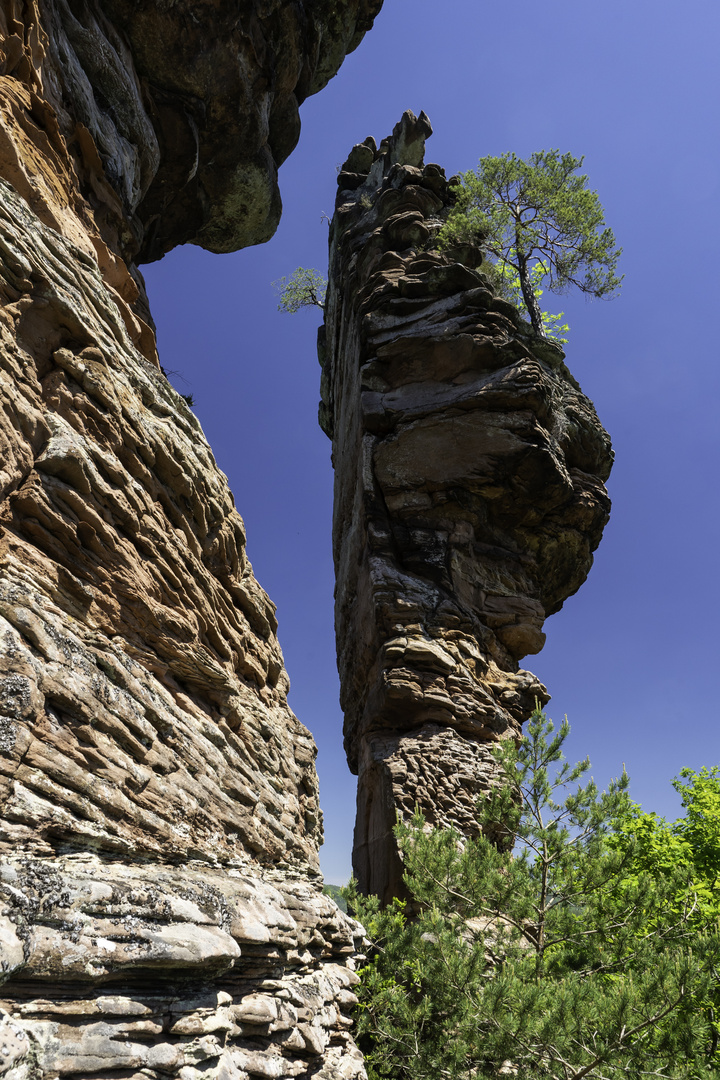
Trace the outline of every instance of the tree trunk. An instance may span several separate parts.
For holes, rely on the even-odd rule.
[[[542,321],[542,315],[532,285],[527,260],[520,247],[519,238],[516,232],[516,252],[518,263],[518,271],[521,289],[524,301],[529,314],[532,325],[536,333],[542,337],[546,337]]]

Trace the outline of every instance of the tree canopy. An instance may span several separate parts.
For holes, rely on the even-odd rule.
[[[441,246],[480,239],[486,250],[503,270],[509,266],[517,273],[524,302],[536,333],[545,336],[542,315],[534,293],[533,268],[541,267],[541,278],[552,292],[561,293],[573,286],[594,297],[610,297],[619,289],[622,279],[615,274],[620,253],[611,229],[605,226],[603,209],[596,192],[588,189],[588,177],[577,173],[584,159],[553,150],[535,152],[525,161],[512,153],[481,158],[478,169],[463,173],[455,190],[456,202],[438,238]]]
[[[688,882],[686,890],[675,897],[675,911],[685,904],[688,894],[693,896],[693,919],[699,926],[707,921],[720,919],[720,769],[716,767],[699,770],[684,769],[672,784],[682,797],[685,815],[672,823],[653,813],[644,812],[640,806],[634,805],[631,812],[620,821],[611,839],[615,845],[631,853],[630,872],[650,874],[655,877],[665,877],[682,867]]]
[[[278,310],[291,313],[295,313],[303,307],[317,306],[324,310],[327,280],[315,269],[299,267],[288,277],[284,277],[272,283],[279,297]]]
[[[562,746],[569,730],[566,723],[556,732],[546,716],[538,710],[519,749],[505,742],[497,751],[503,781],[478,812],[478,824],[493,836],[500,823],[517,837],[514,851],[500,851],[482,835],[470,840],[451,830],[430,830],[419,814],[410,825],[397,825],[411,899],[381,908],[377,899],[360,897],[351,888],[351,904],[369,931],[373,949],[360,986],[359,1034],[373,1080],[480,1080],[509,1074],[540,1080],[639,1080],[649,1076],[691,1080],[717,1073],[718,1059],[714,1002],[720,953],[716,914],[698,904],[695,862],[663,863],[661,872],[645,857],[632,823],[637,817],[625,773],[602,793],[587,775],[589,761],[572,766],[563,760]],[[713,829],[690,824],[680,834],[702,835],[703,865],[717,865],[718,845]],[[708,789],[703,775],[692,784],[701,802]]]

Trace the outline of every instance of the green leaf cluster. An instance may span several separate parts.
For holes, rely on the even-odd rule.
[[[643,812],[639,806],[633,805],[631,813],[618,823],[610,843],[618,849],[633,852],[629,872],[637,874],[648,873],[656,877],[667,877],[682,868],[687,881],[685,890],[677,893],[674,904],[677,910],[692,899],[694,921],[701,924],[709,919],[720,919],[720,769],[704,768],[697,772],[685,768],[673,782],[673,786],[681,794],[686,816],[671,823],[653,813]]]
[[[540,277],[552,292],[561,293],[573,286],[594,297],[611,297],[619,289],[622,279],[616,272],[620,254],[612,230],[604,225],[604,212],[597,194],[587,187],[587,177],[577,172],[584,160],[555,150],[534,152],[527,161],[511,153],[480,158],[479,167],[461,175],[459,184],[454,190],[456,201],[437,239],[440,247],[450,247],[459,243],[481,243],[503,273],[506,266],[517,273],[524,302],[535,331],[544,336],[544,328],[531,277],[534,268],[540,267]]]
[[[507,263],[500,262],[496,264],[485,265],[483,269],[493,282],[497,292],[516,306],[521,314],[530,316],[523,299],[519,274]],[[564,312],[553,314],[540,309],[544,337],[563,345],[567,343],[570,328],[568,322],[563,322]],[[546,273],[545,263],[537,262],[530,271],[530,284],[538,304],[544,292],[542,282]]]
[[[641,839],[647,830],[629,796],[625,773],[601,793],[588,774],[589,761],[570,766],[561,753],[568,730],[566,721],[557,732],[544,713],[537,711],[519,748],[504,742],[497,751],[501,782],[477,812],[482,834],[470,840],[451,830],[431,830],[420,815],[395,828],[406,868],[405,881],[411,899],[381,908],[376,898],[363,898],[351,887],[350,902],[373,942],[369,962],[362,971],[358,1031],[373,1080],[475,1080],[506,1075],[564,1080],[660,1077],[687,1080],[713,1075],[718,1068],[714,1005],[720,956],[716,911],[698,904],[695,884],[700,865],[716,868],[719,857],[714,815],[708,828],[707,801],[715,806],[718,778],[714,772],[689,776],[690,804],[704,816],[699,826],[690,812],[677,838],[688,841],[694,855],[677,865],[653,863],[654,843],[645,851]],[[505,850],[486,839],[505,835]]]
[[[324,310],[327,282],[321,274],[311,268],[298,267],[289,277],[283,277],[272,283],[279,297],[278,310],[294,314],[303,307],[316,306]]]

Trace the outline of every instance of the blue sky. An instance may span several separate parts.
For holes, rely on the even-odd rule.
[[[314,346],[319,311],[279,314],[271,283],[300,265],[326,270],[327,223],[333,209],[337,168],[355,142],[388,134],[405,109],[426,110],[435,129],[425,156],[452,173],[473,167],[482,155],[556,148],[579,155],[624,253],[620,264],[626,278],[618,300],[587,303],[582,296],[545,297],[549,311],[564,310],[571,326],[566,360],[613,438],[617,461],[609,484],[614,510],[587,583],[546,625],[547,647],[525,661],[552,693],[549,715],[570,719],[569,757],[591,756],[595,778],[602,786],[626,764],[636,801],[672,818],[681,808],[669,781],[682,768],[720,763],[717,680],[720,639],[720,509],[718,505],[720,370],[718,224],[720,161],[717,122],[720,82],[716,53],[720,30],[718,0],[544,0],[515,0],[514,4],[473,0],[387,0],[374,28],[324,91],[303,105],[300,145],[280,171],[284,216],[274,240],[261,247],[219,257],[187,246],[144,268],[164,367],[180,372],[174,384],[195,397],[197,414],[248,527],[248,552],[257,577],[278,607],[279,635],[292,685],[290,704],[316,738],[327,841],[320,858],[328,881],[343,882],[350,874],[355,784],[343,756],[333,631],[332,478],[329,442],[316,424],[319,372]]]

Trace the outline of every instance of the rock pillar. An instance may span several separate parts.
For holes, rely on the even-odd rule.
[[[470,246],[442,253],[432,244],[453,198],[441,167],[424,163],[424,143],[431,130],[426,115],[407,114],[378,149],[372,137],[353,148],[339,175],[337,204],[330,230],[329,290],[319,350],[323,371],[320,422],[332,440],[335,481],[333,540],[336,572],[336,635],[348,761],[359,780],[353,864],[362,889],[387,899],[402,892],[401,867],[392,831],[398,813],[407,818],[418,804],[429,822],[475,831],[474,807],[494,777],[493,745],[498,739],[517,738],[536,701],[547,702],[547,690],[518,661],[544,646],[543,624],[584,581],[610,511],[605,485],[613,461],[609,438],[567,367],[560,347],[536,335],[514,306],[496,295],[482,268],[482,252]]]

